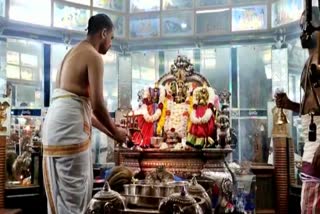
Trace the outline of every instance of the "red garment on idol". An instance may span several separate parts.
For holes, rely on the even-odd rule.
[[[134,143],[144,147],[145,146],[150,146],[151,141],[151,137],[153,137],[154,133],[154,129],[153,127],[154,123],[152,122],[148,122],[144,119],[143,115],[139,115],[137,118],[138,122],[138,127],[140,128],[142,135],[142,137],[140,133],[134,133],[132,137],[132,140]],[[147,109],[150,115],[153,114],[153,109],[152,105],[148,105]],[[143,140],[142,138],[143,136]]]
[[[189,133],[197,137],[209,137],[213,135],[215,127],[214,118],[214,116],[213,116],[209,119],[208,123],[202,124],[192,124],[190,128]],[[206,111],[209,107],[207,106],[197,106],[195,111],[197,119],[198,118],[203,117]]]

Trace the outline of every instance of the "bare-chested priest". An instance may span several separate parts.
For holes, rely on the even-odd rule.
[[[313,72],[310,66],[315,66],[319,67],[318,56],[320,44],[317,44],[317,37],[319,32],[314,32],[308,40],[306,36],[301,37],[302,46],[307,49],[309,53],[309,57],[304,67],[301,77],[301,87],[304,91],[304,95],[301,103],[296,103],[290,100],[289,99],[286,94],[276,94],[276,101],[277,107],[288,109],[301,114],[302,132],[304,139],[304,151],[302,159],[303,162],[302,167],[301,178],[303,182],[301,196],[301,214],[315,214],[320,213],[320,100],[320,89],[319,85],[320,81],[319,69]],[[312,7],[312,24],[315,26],[320,26],[320,16],[318,7]],[[301,26],[303,27],[306,23],[306,16],[304,11],[301,18]],[[315,125],[309,126],[314,123]]]
[[[105,106],[103,96],[103,61],[100,54],[106,54],[111,46],[113,35],[113,24],[110,18],[104,14],[98,14],[89,18],[88,27],[87,38],[75,46],[67,53],[62,62],[60,70],[57,75],[56,84],[56,88],[53,93],[52,100],[45,119],[43,130],[43,169],[44,181],[48,202],[48,212],[52,214],[81,214],[85,213],[86,207],[90,200],[92,195],[93,175],[90,144],[91,134],[91,125],[97,128],[111,137],[120,143],[124,142],[129,135],[126,130],[116,127]]]

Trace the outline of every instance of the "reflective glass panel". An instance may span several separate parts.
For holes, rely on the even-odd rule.
[[[125,11],[125,7],[127,0],[93,0],[93,6],[96,7],[100,8],[113,10],[118,11]]]
[[[196,0],[196,6],[199,7],[208,7],[215,6],[224,5],[228,4],[228,0]]]
[[[201,58],[200,73],[207,78],[213,88],[215,88],[219,93],[223,90],[229,90],[230,67],[231,59],[231,49],[229,48],[208,48],[204,49],[201,49]]]
[[[165,10],[175,10],[188,9],[193,8],[193,0],[163,0],[162,3],[162,9]]]
[[[166,36],[181,36],[192,35],[193,33],[193,11],[191,12],[183,12],[167,13],[163,13],[162,16],[162,25],[163,35]]]
[[[60,68],[61,63],[65,55],[68,51],[68,50],[65,45],[59,44],[52,44],[51,47],[51,66],[50,70],[51,74],[51,93],[52,95],[52,91],[55,87],[56,77],[57,73]]]
[[[7,51],[7,63],[11,64],[20,65],[20,59],[19,52],[9,51]]]
[[[160,35],[160,28],[159,23],[160,25],[159,15],[155,14],[147,14],[149,15],[135,16],[130,17],[130,37],[133,38],[148,38],[159,37]]]
[[[5,15],[5,2],[7,1],[3,0],[0,0],[0,16],[4,17]]]
[[[138,12],[142,12],[159,11],[160,9],[160,0],[130,0],[130,12],[133,13]]]
[[[257,45],[255,46],[245,46],[237,48],[238,56],[238,67],[239,71],[238,87],[239,93],[238,100],[240,103],[240,108],[247,109],[267,109],[267,102],[272,99],[272,78],[268,69],[266,69],[266,66],[271,64],[271,45]]]
[[[72,2],[78,4],[86,5],[90,5],[90,0],[66,0],[64,1]]]
[[[250,161],[258,163],[267,163],[268,159],[270,143],[270,140],[268,140],[268,127],[268,122],[266,118],[247,118],[245,119],[240,119],[239,128],[239,137],[238,139],[239,143],[239,147],[240,157],[242,161]]]
[[[229,32],[231,31],[231,12],[229,8],[223,8],[225,9],[204,10],[200,10],[196,11],[196,32],[199,34],[219,34]],[[225,21],[220,21],[223,20]]]
[[[304,8],[304,1],[302,0],[282,0],[272,3],[272,7],[271,9],[272,13],[271,20],[271,26],[273,27],[277,27],[281,25],[287,24],[294,21],[299,20]]]
[[[138,106],[138,92],[142,89],[144,89],[150,86],[153,87],[156,80],[159,76],[158,71],[159,65],[158,52],[153,52],[149,51],[147,52],[138,52],[132,53],[132,75],[133,73],[132,80],[132,106],[135,108],[139,107]]]
[[[103,55],[104,65],[104,99],[106,104],[109,111],[113,112],[117,110],[118,106],[118,56],[116,52],[112,51],[108,51],[106,55]]]
[[[36,55],[26,54],[22,53],[21,56],[21,65],[23,66],[38,67],[38,59]]]
[[[115,35],[120,37],[124,37],[125,35],[125,16],[123,15],[119,15],[110,13],[106,14],[109,16],[112,21],[115,28]],[[102,13],[99,11],[93,11],[93,15],[100,13]]]
[[[6,67],[6,74],[7,78],[18,79],[20,79],[20,67],[15,65],[11,65],[9,63]]]
[[[65,5],[64,4],[59,2],[55,2],[54,5],[54,21],[53,23],[54,27],[57,27],[70,29],[74,30],[83,31],[87,28],[87,24],[88,20],[90,17],[90,10],[81,8],[73,7]]]
[[[9,14],[9,18],[13,20],[19,21],[48,26],[50,26],[51,22],[51,0],[27,0],[29,1],[23,0],[10,0]]]
[[[43,105],[42,98],[43,100],[43,93],[42,89],[43,81],[42,74],[43,76],[43,47],[42,43],[30,40],[11,39],[7,39],[7,68],[6,73],[9,83],[11,80],[13,85],[12,96],[12,105],[14,108],[19,107],[37,108],[41,108]]]
[[[238,31],[255,30],[259,30],[266,29],[267,27],[267,7],[265,6],[247,6],[245,7],[233,8],[232,11],[232,31]]]

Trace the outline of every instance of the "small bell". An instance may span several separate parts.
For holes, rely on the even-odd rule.
[[[276,124],[278,125],[289,124],[289,122],[286,115],[281,107],[280,109],[278,109],[277,119]]]

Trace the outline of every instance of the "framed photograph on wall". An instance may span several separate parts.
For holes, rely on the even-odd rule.
[[[196,11],[196,33],[199,34],[220,34],[227,33],[231,31],[231,13],[229,8],[221,8],[223,9],[205,10],[200,10]],[[225,20],[223,21],[220,20]]]
[[[263,30],[267,29],[267,6],[265,5],[257,5],[255,6],[249,6],[233,8],[232,11],[232,31],[242,31],[259,30]]]
[[[89,20],[90,16],[90,10],[88,9],[81,8],[69,6],[59,2],[54,2],[53,22],[53,26],[55,27],[64,28],[72,30],[83,31],[86,29],[88,20]]]
[[[162,10],[174,10],[189,9],[193,8],[193,0],[163,0],[162,3]]]
[[[105,9],[117,11],[121,12],[125,12],[126,8],[126,0],[93,0],[93,7],[95,7]]]
[[[160,21],[159,14],[148,14],[144,15],[132,16],[130,18],[130,31],[129,35],[131,39],[155,38],[160,36]]]
[[[149,1],[141,0],[130,0],[130,13],[138,13],[145,12],[160,11],[160,0],[147,0]]]
[[[187,12],[177,12],[163,13],[162,16],[162,35],[165,36],[182,36],[193,35],[193,11]]]
[[[272,3],[271,14],[271,25],[273,28],[299,20],[304,8],[304,1],[302,0],[281,0],[276,2]]]

